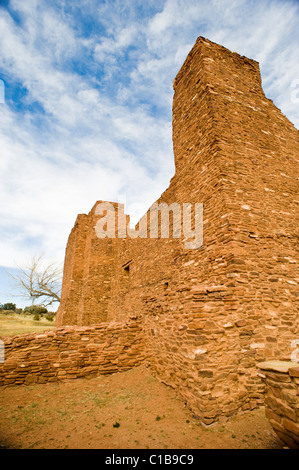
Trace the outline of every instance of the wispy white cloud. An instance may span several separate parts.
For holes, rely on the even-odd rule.
[[[289,0],[234,0],[230,1],[150,0],[95,2],[91,0],[59,1],[11,0],[9,9],[0,8],[0,27],[2,42],[0,54],[0,68],[7,83],[8,100],[4,106],[0,104],[1,180],[0,196],[2,203],[0,211],[0,264],[9,266],[39,251],[47,253],[50,258],[62,260],[68,234],[78,212],[88,212],[97,199],[125,200],[135,222],[166,187],[174,170],[171,135],[172,82],[197,37],[201,35],[260,62],[264,91],[298,127],[299,123],[298,104],[291,101],[292,81],[299,78],[298,43],[299,3]]]

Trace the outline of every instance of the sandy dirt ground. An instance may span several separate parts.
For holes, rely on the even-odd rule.
[[[169,387],[157,381],[145,367],[139,367],[126,372],[89,379],[78,379],[63,383],[42,384],[29,386],[18,386],[3,388],[0,392],[0,448],[5,449],[282,449],[282,445],[276,436],[264,414],[264,409],[256,409],[206,427],[202,425],[185,405],[184,401]]]

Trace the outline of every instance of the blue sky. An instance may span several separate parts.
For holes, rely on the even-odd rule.
[[[47,260],[62,263],[67,239],[78,213],[87,213],[98,199],[123,202],[134,223],[166,188],[174,172],[171,127],[172,83],[186,56],[199,36],[203,36],[260,63],[264,91],[294,124],[299,127],[298,99],[294,99],[294,84],[299,87],[299,1],[291,0],[106,0],[47,1],[43,0],[0,0],[0,77],[5,83],[5,103],[0,104],[0,170],[1,174],[0,259],[0,303],[13,298],[14,290],[7,280],[6,269],[26,264],[31,257],[43,253]],[[18,304],[25,305],[29,303],[17,299]]]

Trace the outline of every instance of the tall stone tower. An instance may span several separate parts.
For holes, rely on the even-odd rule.
[[[200,37],[188,55],[174,82],[173,117],[173,145],[176,171],[168,187],[156,203],[203,203],[203,245],[196,249],[186,249],[183,239],[145,238],[97,239],[93,230],[96,220],[94,212],[79,216],[69,240],[66,253],[62,300],[56,324],[87,324],[105,321],[125,320],[135,314],[143,325],[149,367],[161,380],[177,389],[206,424],[212,422],[217,416],[256,406],[261,398],[255,367],[257,361],[290,356],[292,340],[299,338],[298,309],[298,176],[299,132],[263,93],[258,63]]]

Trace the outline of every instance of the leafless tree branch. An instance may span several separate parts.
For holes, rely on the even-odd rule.
[[[45,265],[41,256],[37,257],[33,257],[26,267],[18,267],[18,273],[16,274],[8,273],[14,280],[18,289],[20,290],[22,297],[30,298],[33,304],[38,299],[40,304],[46,307],[53,304],[55,302],[60,302],[60,298],[62,278],[62,267],[52,263]]]

